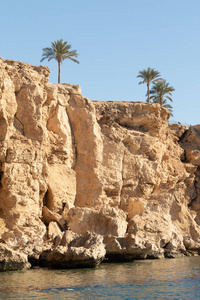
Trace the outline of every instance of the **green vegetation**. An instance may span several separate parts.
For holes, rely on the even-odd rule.
[[[151,99],[153,103],[160,103],[161,105],[162,106],[168,109],[172,112],[172,106],[169,104],[167,104],[167,100],[171,101],[172,103],[172,98],[171,98],[173,90],[174,91],[176,90],[171,86],[168,85],[170,84],[165,81],[167,80],[161,80],[159,81],[154,83],[152,89],[150,90],[150,94],[153,95],[149,98]]]
[[[137,77],[138,78],[142,78],[143,80],[138,83],[141,84],[146,83],[147,85],[147,102],[150,103],[150,83],[152,83],[156,82],[162,78],[158,77],[160,76],[160,73],[157,71],[149,67],[148,68],[141,71],[139,71],[139,73]]]
[[[46,59],[49,61],[53,59],[55,59],[58,63],[58,83],[60,83],[60,67],[63,60],[68,59],[69,59],[79,64],[79,61],[75,58],[79,56],[78,55],[76,51],[77,50],[69,50],[71,49],[71,45],[66,42],[68,41],[64,41],[61,39],[51,43],[51,47],[47,47],[42,49],[43,51],[41,62]]]
[[[176,90],[171,86],[163,79],[159,77],[161,73],[151,68],[147,68],[142,71],[139,71],[139,75],[136,77],[144,79],[138,83],[140,84],[147,83],[147,97],[148,95],[147,102],[150,103],[158,103],[163,107],[167,108],[171,113],[172,117],[173,116],[172,111],[172,106],[166,102],[168,100],[172,102],[172,92]],[[150,83],[154,84],[153,85],[150,91]]]

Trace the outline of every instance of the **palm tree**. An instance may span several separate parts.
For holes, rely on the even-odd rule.
[[[159,81],[157,80],[161,80],[161,78],[159,78],[160,74],[161,73],[149,67],[148,68],[141,71],[139,71],[139,76],[138,74],[137,78],[142,78],[143,80],[144,81],[140,81],[139,84],[141,84],[146,83],[147,85],[147,93],[148,99],[147,97],[147,102],[150,103],[150,85],[151,81],[153,83]]]
[[[151,99],[152,99],[154,103],[160,103],[162,107],[165,103],[166,105],[166,101],[169,100],[172,102],[172,100],[171,96],[173,91],[175,91],[175,89],[171,86],[168,85],[170,84],[165,81],[167,80],[161,80],[159,81],[154,83],[154,84],[150,92],[151,95],[152,93]]]
[[[60,67],[63,60],[68,59],[69,59],[79,64],[79,61],[76,59],[74,58],[78,57],[76,50],[69,50],[71,49],[71,45],[66,42],[68,41],[63,41],[63,39],[62,39],[52,42],[51,43],[51,47],[49,47],[43,48],[43,52],[41,62],[46,59],[49,61],[53,59],[55,59],[58,63],[58,83],[60,83]]]

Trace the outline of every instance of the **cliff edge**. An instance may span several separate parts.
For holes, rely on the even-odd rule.
[[[19,62],[0,59],[0,270],[13,270],[36,265],[51,267],[69,268],[83,266],[95,266],[104,260],[113,261],[127,261],[135,259],[171,257],[200,254],[200,125],[189,127],[176,124],[170,125],[167,122],[170,116],[169,111],[157,104],[149,104],[140,102],[92,101],[82,96],[79,85],[65,84],[53,84],[48,82],[49,68],[41,66],[33,66]]]

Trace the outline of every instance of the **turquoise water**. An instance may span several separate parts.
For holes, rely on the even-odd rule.
[[[61,270],[35,269],[24,271],[0,273],[0,299],[200,299],[200,257],[184,257],[186,258],[172,259],[134,261],[133,263],[117,264],[101,264],[97,269]]]

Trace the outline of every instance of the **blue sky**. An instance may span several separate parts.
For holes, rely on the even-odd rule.
[[[175,89],[173,96],[173,104],[174,116],[171,120],[189,125],[194,125],[200,123],[200,97],[199,93],[200,77],[200,0],[192,0],[107,0],[36,0],[32,1],[22,0],[1,0],[0,21],[1,34],[0,45],[0,56],[4,59],[11,59],[21,61],[35,65],[41,65],[42,48],[50,46],[51,42],[62,38],[72,45],[72,50],[76,49],[79,56],[80,65],[65,59],[61,68],[61,81],[80,85],[82,89],[82,94],[92,100],[110,100],[145,101],[146,85],[138,85],[139,80],[137,76],[139,71],[151,67],[161,72],[162,78],[166,79]],[[57,82],[57,61],[48,62],[47,60],[42,63],[51,69],[50,82]]]

